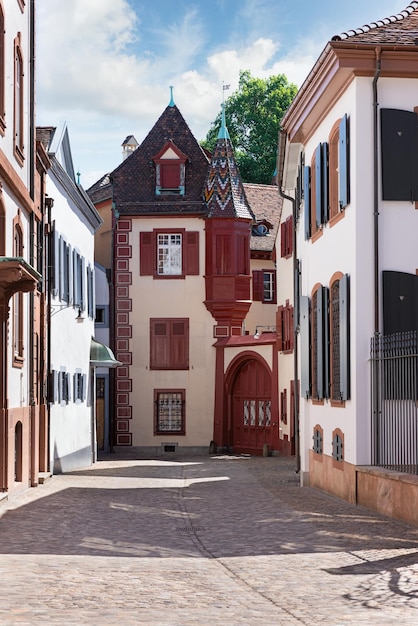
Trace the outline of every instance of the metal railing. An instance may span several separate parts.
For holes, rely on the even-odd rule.
[[[390,335],[376,334],[371,340],[371,396],[372,418],[372,465],[418,475],[418,356],[417,335],[415,331]]]

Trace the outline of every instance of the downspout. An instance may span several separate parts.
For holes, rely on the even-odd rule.
[[[379,281],[379,223],[378,168],[378,97],[377,84],[381,70],[381,47],[376,47],[375,51],[376,57],[376,67],[373,82],[373,162],[374,172],[373,193],[374,237],[374,336],[376,340],[379,333],[379,302],[380,298]],[[371,417],[372,421],[372,436],[377,442],[380,438],[379,427],[380,377],[379,366],[376,362],[376,366],[372,370],[372,404],[373,404]],[[379,465],[379,458],[374,459]],[[371,453],[373,457],[373,447]]]
[[[279,195],[284,199],[289,200],[292,204],[293,226],[293,254],[292,258],[293,262],[293,283],[295,287],[295,276],[299,269],[297,261],[296,238],[296,202],[294,198],[284,193],[282,187],[286,140],[287,136],[285,131],[281,130],[279,134],[279,140],[277,164],[277,180]],[[299,401],[298,366],[298,337],[299,325],[298,320],[294,319],[294,343],[293,354],[294,360],[293,364],[294,370],[294,413],[292,417],[294,424],[295,446],[296,467],[295,468],[296,473],[300,473],[301,467],[300,440],[300,424]],[[294,310],[299,311],[299,302],[295,301],[299,296],[294,287]]]
[[[29,192],[33,202],[35,198],[35,82],[35,7],[34,0],[31,0],[30,5],[29,47],[30,51],[29,66],[29,180]],[[29,295],[29,325],[30,331],[29,354],[29,407],[31,424],[30,445],[31,452],[30,457],[30,483],[32,487],[37,484],[35,460],[35,448],[36,444],[35,433],[36,409],[37,399],[34,392],[35,385],[34,356],[34,348],[35,326],[34,314],[35,294],[31,291]],[[35,246],[35,217],[33,211],[30,216],[30,263],[34,268],[35,264],[34,252]],[[37,376],[39,376],[39,358],[37,364]]]
[[[374,279],[374,331],[376,335],[379,331],[379,301],[380,297],[379,282],[379,207],[378,184],[378,101],[377,84],[381,70],[381,47],[377,47],[375,51],[376,55],[376,67],[373,82],[373,147],[374,183],[373,187],[374,199]]]

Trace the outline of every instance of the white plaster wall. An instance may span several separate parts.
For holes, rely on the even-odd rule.
[[[50,459],[59,458],[63,470],[86,465],[86,458],[91,460],[92,440],[92,391],[90,383],[90,348],[91,338],[94,334],[94,321],[88,317],[87,310],[83,312],[84,323],[77,323],[78,307],[71,306],[58,311],[57,306],[66,305],[57,298],[52,298],[53,314],[51,318],[51,369],[59,371],[63,369],[71,374],[70,400],[68,404],[51,403],[50,418]],[[47,181],[47,194],[54,199],[52,214],[57,232],[63,235],[67,242],[84,257],[87,265],[94,268],[94,234],[92,228],[50,172]],[[73,375],[78,369],[86,375],[87,395],[85,402],[73,403]],[[87,292],[84,299],[87,301]]]

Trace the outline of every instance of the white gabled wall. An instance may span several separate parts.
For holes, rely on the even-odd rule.
[[[94,393],[90,365],[90,347],[91,339],[94,334],[94,320],[88,316],[87,305],[82,314],[84,318],[83,323],[77,322],[78,308],[72,301],[69,306],[57,296],[52,296],[51,335],[51,370],[67,372],[70,376],[69,403],[57,400],[50,405],[50,452],[51,468],[55,473],[89,465],[93,458],[94,425],[93,421]],[[89,265],[94,269],[94,231],[67,192],[51,171],[47,180],[47,193],[54,201],[52,216],[56,232],[85,259],[84,297],[87,304],[87,276],[86,270]],[[83,401],[74,401],[74,376],[78,372],[84,377],[85,387]]]

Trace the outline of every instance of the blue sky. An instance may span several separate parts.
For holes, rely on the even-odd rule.
[[[81,172],[81,183],[86,188],[121,162],[121,144],[127,135],[133,134],[140,143],[169,102],[169,86],[174,85],[174,99],[197,139],[202,140],[221,107],[223,83],[230,85],[229,95],[237,87],[240,70],[249,69],[253,76],[262,77],[282,73],[292,82],[300,86],[330,38],[334,35],[398,13],[408,5],[408,0],[352,0],[340,3],[335,0],[37,0],[37,124],[62,126],[66,122],[69,131],[75,168]]]

